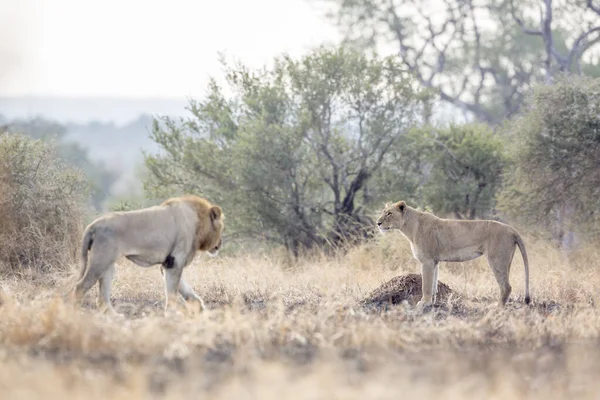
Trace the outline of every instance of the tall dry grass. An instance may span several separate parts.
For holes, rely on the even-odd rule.
[[[441,265],[440,279],[454,289],[457,297],[447,305],[426,313],[401,305],[382,312],[359,308],[355,303],[386,280],[405,272],[419,272],[404,238],[391,233],[336,258],[315,257],[290,265],[283,256],[265,255],[210,258],[201,257],[183,273],[210,308],[198,316],[174,315],[166,318],[161,311],[164,299],[162,280],[157,268],[145,270],[127,262],[118,265],[113,294],[114,306],[127,318],[113,319],[95,312],[96,287],[86,296],[84,307],[72,309],[57,298],[73,281],[63,279],[56,288],[14,278],[2,280],[2,305],[0,311],[0,392],[11,398],[151,398],[306,398],[395,398],[409,396],[455,398],[597,398],[600,388],[600,313],[597,308],[600,261],[598,249],[592,246],[566,256],[546,242],[526,238],[531,267],[532,307],[512,300],[504,311],[496,308],[498,288],[484,260]],[[512,269],[513,300],[522,298],[524,274],[520,256],[517,252]]]

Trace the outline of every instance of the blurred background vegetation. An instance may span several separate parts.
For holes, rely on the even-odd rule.
[[[228,217],[227,236],[230,243],[268,243],[283,247],[296,256],[307,250],[333,249],[370,238],[374,233],[373,222],[384,203],[404,199],[412,206],[447,217],[463,219],[491,218],[516,224],[531,233],[551,238],[566,249],[599,237],[600,142],[600,3],[588,0],[561,1],[442,0],[433,13],[423,1],[363,0],[315,0],[344,36],[342,44],[318,46],[298,57],[282,54],[260,69],[222,60],[223,74],[211,80],[203,97],[189,100],[184,116],[148,115],[124,127],[97,123],[63,125],[41,118],[26,120],[0,119],[3,133],[26,135],[13,140],[36,149],[52,149],[52,161],[44,160],[43,165],[56,169],[57,184],[36,196],[59,206],[67,195],[88,200],[84,220],[107,210],[127,210],[155,204],[162,199],[184,193],[196,193],[222,205]],[[3,176],[16,170],[14,157],[0,159]],[[13,155],[14,142],[5,135],[0,143],[0,152]],[[117,162],[106,155],[124,148],[130,151]],[[36,166],[39,156],[20,161]],[[35,179],[23,179],[21,185],[35,185]],[[1,189],[9,187],[8,178],[3,178]],[[74,185],[75,170],[83,172]],[[14,175],[9,189],[16,192]]]

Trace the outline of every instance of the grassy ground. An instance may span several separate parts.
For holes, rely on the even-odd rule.
[[[355,303],[385,281],[400,274],[419,271],[404,238],[391,233],[335,259],[315,258],[291,266],[276,255],[210,259],[201,255],[183,274],[210,309],[198,316],[175,315],[165,318],[162,312],[164,298],[161,276],[157,267],[146,270],[126,262],[118,266],[113,293],[114,305],[127,318],[117,321],[94,311],[96,287],[87,295],[84,306],[74,311],[55,297],[70,284],[69,278],[5,277],[0,281],[2,292],[0,311],[0,392],[3,398],[156,398],[187,398],[191,397],[277,399],[395,398],[415,396],[448,399],[545,398],[597,398],[600,391],[600,328],[599,291],[600,251],[589,247],[567,257],[546,243],[526,238],[530,258],[533,305],[527,308],[522,302],[524,278],[521,256],[517,251],[512,268],[513,299],[503,311],[496,308],[498,288],[484,260],[441,265],[440,279],[456,292],[449,303],[423,314],[409,305],[378,311],[362,309]]]

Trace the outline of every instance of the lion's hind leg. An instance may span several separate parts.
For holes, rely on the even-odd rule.
[[[98,270],[94,270],[93,271],[91,267],[86,273],[82,279],[78,282],[75,288],[74,295],[76,301],[79,302],[84,296],[87,292],[99,279],[101,275]]]
[[[108,272],[116,261],[117,255],[117,249],[105,240],[101,238],[95,241],[95,243],[91,250],[89,264],[83,276],[77,283],[74,291],[76,301],[80,301],[88,290]],[[109,274],[110,279],[112,282],[112,274]]]
[[[489,265],[492,270],[500,290],[500,296],[498,304],[499,307],[504,307],[512,291],[509,278],[510,272],[510,268],[514,254],[515,249],[515,245],[512,238],[499,238],[493,241],[489,245],[486,253],[486,257]]]
[[[118,314],[113,307],[111,303],[110,298],[112,287],[112,283],[114,278],[115,272],[115,266],[113,263],[104,274],[100,277],[99,282],[99,288],[98,299],[97,304],[99,309],[104,312],[114,315]]]

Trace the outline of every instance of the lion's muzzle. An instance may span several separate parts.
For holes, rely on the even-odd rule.
[[[219,241],[216,246],[211,249],[207,251],[210,256],[217,256],[219,251],[222,246],[222,239],[219,239]]]

